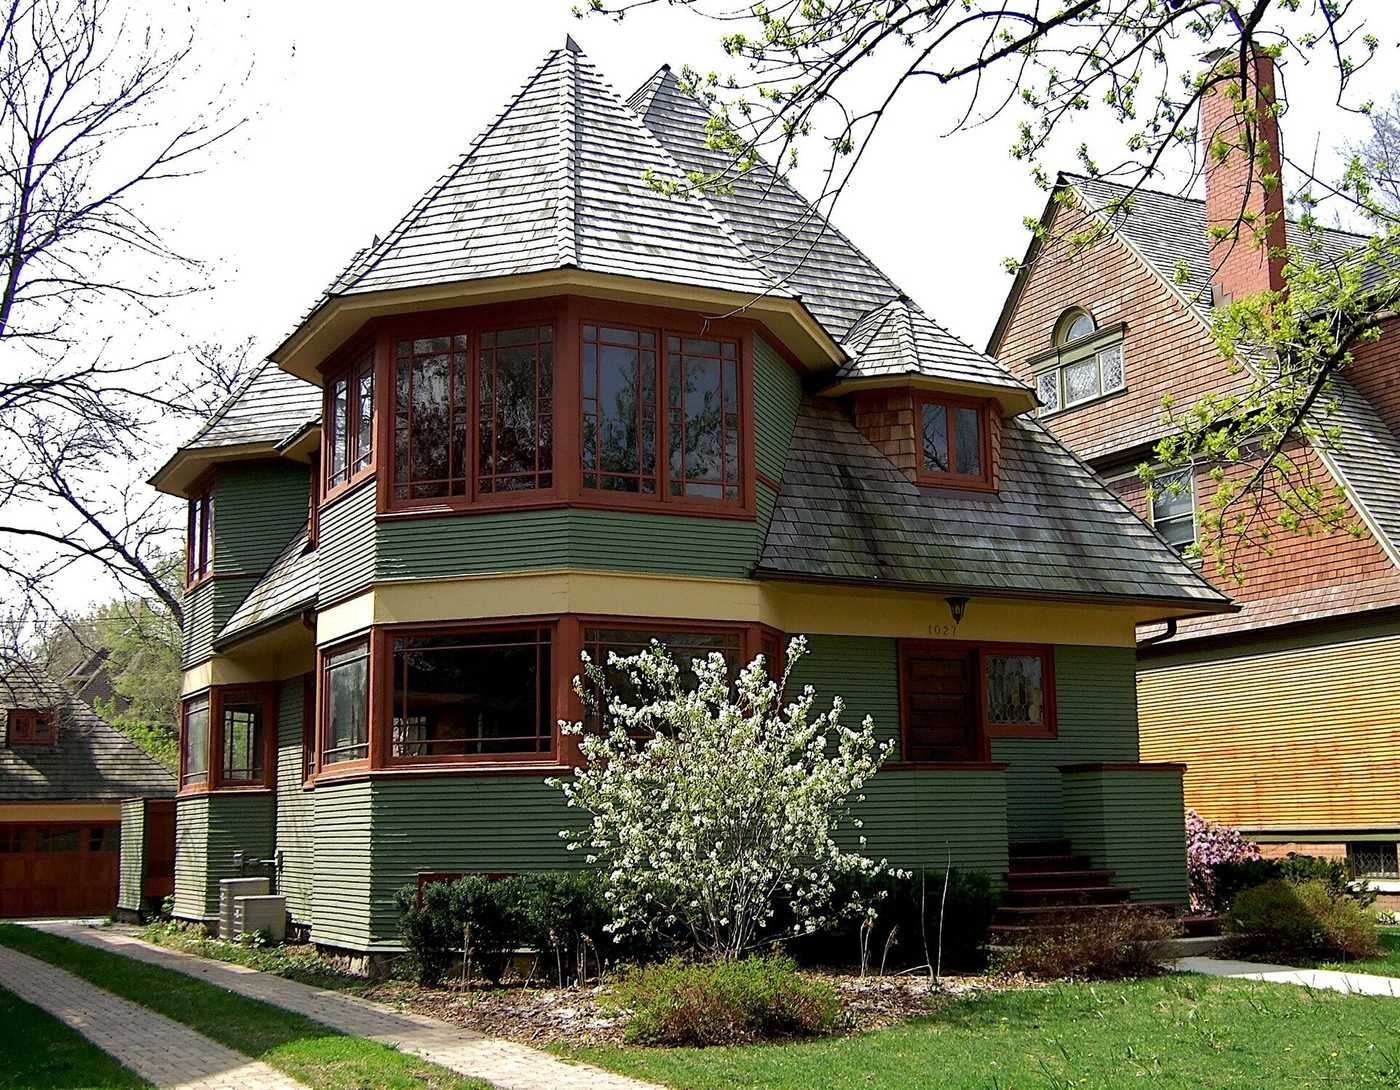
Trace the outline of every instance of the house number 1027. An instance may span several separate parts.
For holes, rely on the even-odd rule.
[[[930,624],[928,627],[928,632],[930,636],[939,637],[950,637],[955,635],[957,626],[950,623],[948,624]]]

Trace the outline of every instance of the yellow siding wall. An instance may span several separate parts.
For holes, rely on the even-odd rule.
[[[1185,803],[1209,818],[1248,828],[1347,828],[1400,825],[1400,634],[1400,630],[1374,635],[1375,630],[1296,641],[1139,662],[1138,697],[1142,761],[1186,762]]]

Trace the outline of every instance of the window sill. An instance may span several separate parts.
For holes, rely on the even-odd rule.
[[[276,789],[271,786],[260,785],[250,786],[231,786],[211,787],[206,783],[188,785],[181,788],[177,794],[178,799],[201,797],[218,797],[260,795],[272,795]]]
[[[302,786],[312,788],[338,783],[371,780],[411,779],[434,776],[471,777],[499,777],[504,776],[547,777],[573,774],[573,766],[559,763],[551,757],[541,761],[529,760],[511,762],[473,763],[441,763],[373,769],[361,767],[340,772],[323,772]]]
[[[381,521],[394,521],[430,518],[495,514],[526,510],[569,509],[667,515],[681,517],[725,519],[739,521],[751,521],[756,517],[755,507],[693,501],[628,501],[588,495],[566,499],[555,495],[516,500],[465,501],[424,503],[420,505],[398,505],[379,511],[376,517]]]
[[[340,485],[323,493],[318,504],[318,509],[323,511],[351,493],[359,491],[362,486],[376,480],[376,467],[371,465]]]

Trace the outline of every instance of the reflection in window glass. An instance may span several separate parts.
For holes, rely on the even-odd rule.
[[[368,754],[368,646],[367,641],[327,655],[325,659],[323,689],[327,696],[324,760],[325,765],[366,758]]]
[[[949,472],[948,427],[946,406],[935,403],[927,403],[922,406],[922,445],[923,467],[925,472],[944,473]]]
[[[1179,552],[1194,544],[1196,536],[1194,517],[1194,483],[1191,469],[1187,468],[1174,472],[1160,474],[1155,480],[1151,511],[1152,524],[1161,536]]]
[[[483,493],[552,488],[553,350],[552,327],[545,326],[482,333],[479,356],[478,399],[478,489]]]
[[[655,495],[657,491],[657,410],[655,334],[651,331],[584,325],[581,349],[581,457],[585,488]]]
[[[1065,402],[1073,403],[1097,396],[1099,392],[1099,373],[1096,359],[1092,357],[1068,365],[1064,368]]]
[[[396,348],[395,371],[395,411],[394,494],[396,500],[429,499],[465,495],[467,482],[468,430],[470,408],[468,400],[468,337],[461,335],[398,340]]]
[[[206,781],[208,770],[208,747],[209,701],[206,695],[187,702],[183,718],[181,739],[183,750],[183,766],[182,785]]]
[[[224,780],[253,782],[260,781],[263,775],[262,759],[263,743],[261,704],[226,702],[223,706],[223,748],[221,773]]]
[[[1042,373],[1037,376],[1037,393],[1041,404],[1039,410],[1042,414],[1052,412],[1059,408],[1059,370],[1053,369]]]
[[[352,475],[369,464],[373,451],[373,360],[372,355],[361,362],[354,377],[356,393],[355,414],[355,429],[353,459],[350,469]]]
[[[1061,343],[1073,342],[1094,332],[1095,326],[1093,319],[1088,313],[1081,310],[1076,312],[1066,326],[1064,335]]]
[[[477,631],[449,635],[400,637],[394,641],[393,756],[397,758],[469,756],[547,753],[552,739],[550,708],[550,630],[532,628],[506,631]]]
[[[998,654],[992,653],[986,656],[987,716],[990,725],[1041,725],[1045,724],[1044,659],[1039,655]]]
[[[739,437],[739,416],[737,382],[737,344],[728,341],[668,336],[666,366],[670,487],[672,495],[736,501],[740,498],[738,479]]]
[[[115,852],[119,850],[120,842],[120,827],[108,825],[89,828],[89,840],[88,851],[93,852]]]
[[[956,473],[977,476],[982,475],[982,462],[980,420],[980,412],[975,408],[959,406],[955,412],[956,460]]]

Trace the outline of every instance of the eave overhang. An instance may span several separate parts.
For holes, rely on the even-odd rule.
[[[750,318],[766,326],[804,367],[814,371],[825,371],[845,361],[845,352],[798,298],[765,296],[566,268],[555,270],[375,292],[329,296],[316,309],[270,356],[281,369],[320,386],[319,365],[368,320],[397,314],[489,304],[567,294],[632,304],[701,310],[715,316]]]
[[[1029,387],[1021,386],[1009,387],[1005,385],[948,378],[917,373],[893,373],[874,376],[841,379],[818,391],[822,396],[837,397],[861,392],[888,389],[907,388],[996,400],[1004,417],[1016,416],[1034,410],[1038,404],[1035,394]]]
[[[279,444],[269,441],[180,449],[149,478],[148,483],[158,491],[177,497],[186,497],[197,481],[216,463],[281,457]]]

